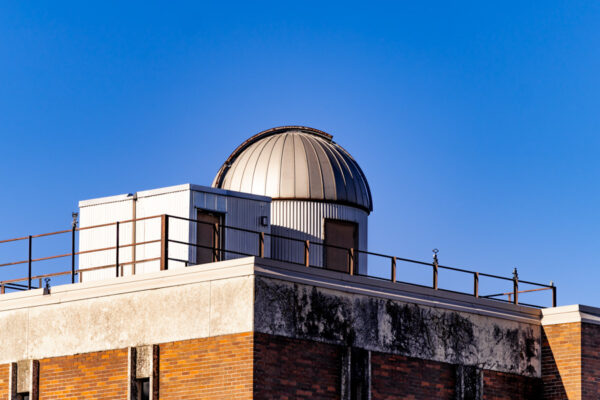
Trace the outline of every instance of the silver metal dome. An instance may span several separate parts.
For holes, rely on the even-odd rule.
[[[213,187],[268,196],[277,199],[309,200],[340,203],[359,207],[369,212],[373,210],[371,192],[365,176],[359,166],[349,153],[332,140],[332,136],[324,132],[311,128],[299,126],[284,126],[263,131],[244,142],[230,155],[219,171],[213,183]]]

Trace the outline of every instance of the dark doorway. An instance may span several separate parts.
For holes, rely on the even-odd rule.
[[[197,235],[196,260],[196,264],[201,264],[213,262],[221,260],[221,251],[217,250],[222,248],[222,227],[223,215],[218,213],[210,212],[203,210],[198,210],[197,215]]]
[[[325,233],[324,266],[328,269],[344,272],[349,272],[349,249],[352,248],[356,250],[358,247],[358,228],[357,224],[353,222],[329,219],[325,219]],[[354,271],[358,271],[358,258],[355,253],[354,262]]]

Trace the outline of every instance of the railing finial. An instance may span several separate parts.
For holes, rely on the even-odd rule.
[[[77,227],[78,221],[78,213],[76,212],[72,212],[72,227],[75,228]]]

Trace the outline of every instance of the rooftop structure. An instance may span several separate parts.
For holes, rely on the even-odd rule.
[[[211,187],[188,184],[81,201],[79,226],[75,219],[71,229],[1,241],[0,245],[27,243],[28,258],[1,264],[18,275],[0,281],[0,398],[172,399],[267,398],[372,399],[404,398],[429,399],[523,399],[596,398],[600,390],[600,366],[591,350],[600,345],[600,309],[581,306],[556,307],[556,287],[523,280],[515,273],[508,278],[439,264],[437,250],[431,263],[378,253],[367,248],[368,218],[374,207],[367,179],[355,160],[325,132],[305,127],[280,127],[261,132],[240,145],[221,167]],[[71,251],[33,259],[38,241],[49,238],[65,238]],[[453,289],[445,273],[459,274],[462,290]],[[410,270],[426,271],[427,281],[412,281]],[[527,297],[543,294],[545,304],[529,305]],[[62,262],[55,271],[43,266],[46,262]],[[51,278],[55,284],[44,286],[41,280]]]
[[[284,126],[260,132],[244,142],[230,155],[218,172],[213,183],[213,187],[271,197],[274,200],[306,200],[344,204],[364,209],[367,213],[373,211],[373,201],[367,180],[359,165],[348,152],[332,140],[333,136],[313,128],[298,126]]]

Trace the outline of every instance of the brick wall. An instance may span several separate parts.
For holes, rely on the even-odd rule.
[[[456,380],[455,367],[449,364],[394,355],[373,352],[371,356],[372,399],[395,399],[399,398],[410,399],[455,399]]]
[[[587,323],[583,323],[581,328],[582,348],[582,398],[587,399],[596,399],[600,398],[600,326]]]
[[[8,364],[4,364],[0,365],[0,399],[8,399],[9,391],[8,393],[9,387],[9,383],[10,365]]]
[[[557,399],[581,399],[581,378],[582,374],[581,355],[581,323],[568,323],[566,324],[549,325],[543,327],[542,344],[542,369],[543,391],[544,399],[552,400]]]
[[[494,371],[485,370],[483,373],[483,400],[527,400],[540,399],[542,383],[539,378],[530,378],[514,374],[503,373]]]
[[[128,349],[123,349],[46,359],[40,360],[39,388],[40,400],[79,399],[110,400],[121,399],[125,400],[127,396],[128,379],[127,375],[128,361]]]
[[[160,344],[160,374],[159,383],[161,400],[180,399],[252,399],[253,359],[253,333],[248,333],[238,334]]]
[[[342,354],[346,350],[342,347],[313,341],[293,339],[277,336],[255,333],[255,370],[254,394],[256,399],[339,399],[341,387]]]

